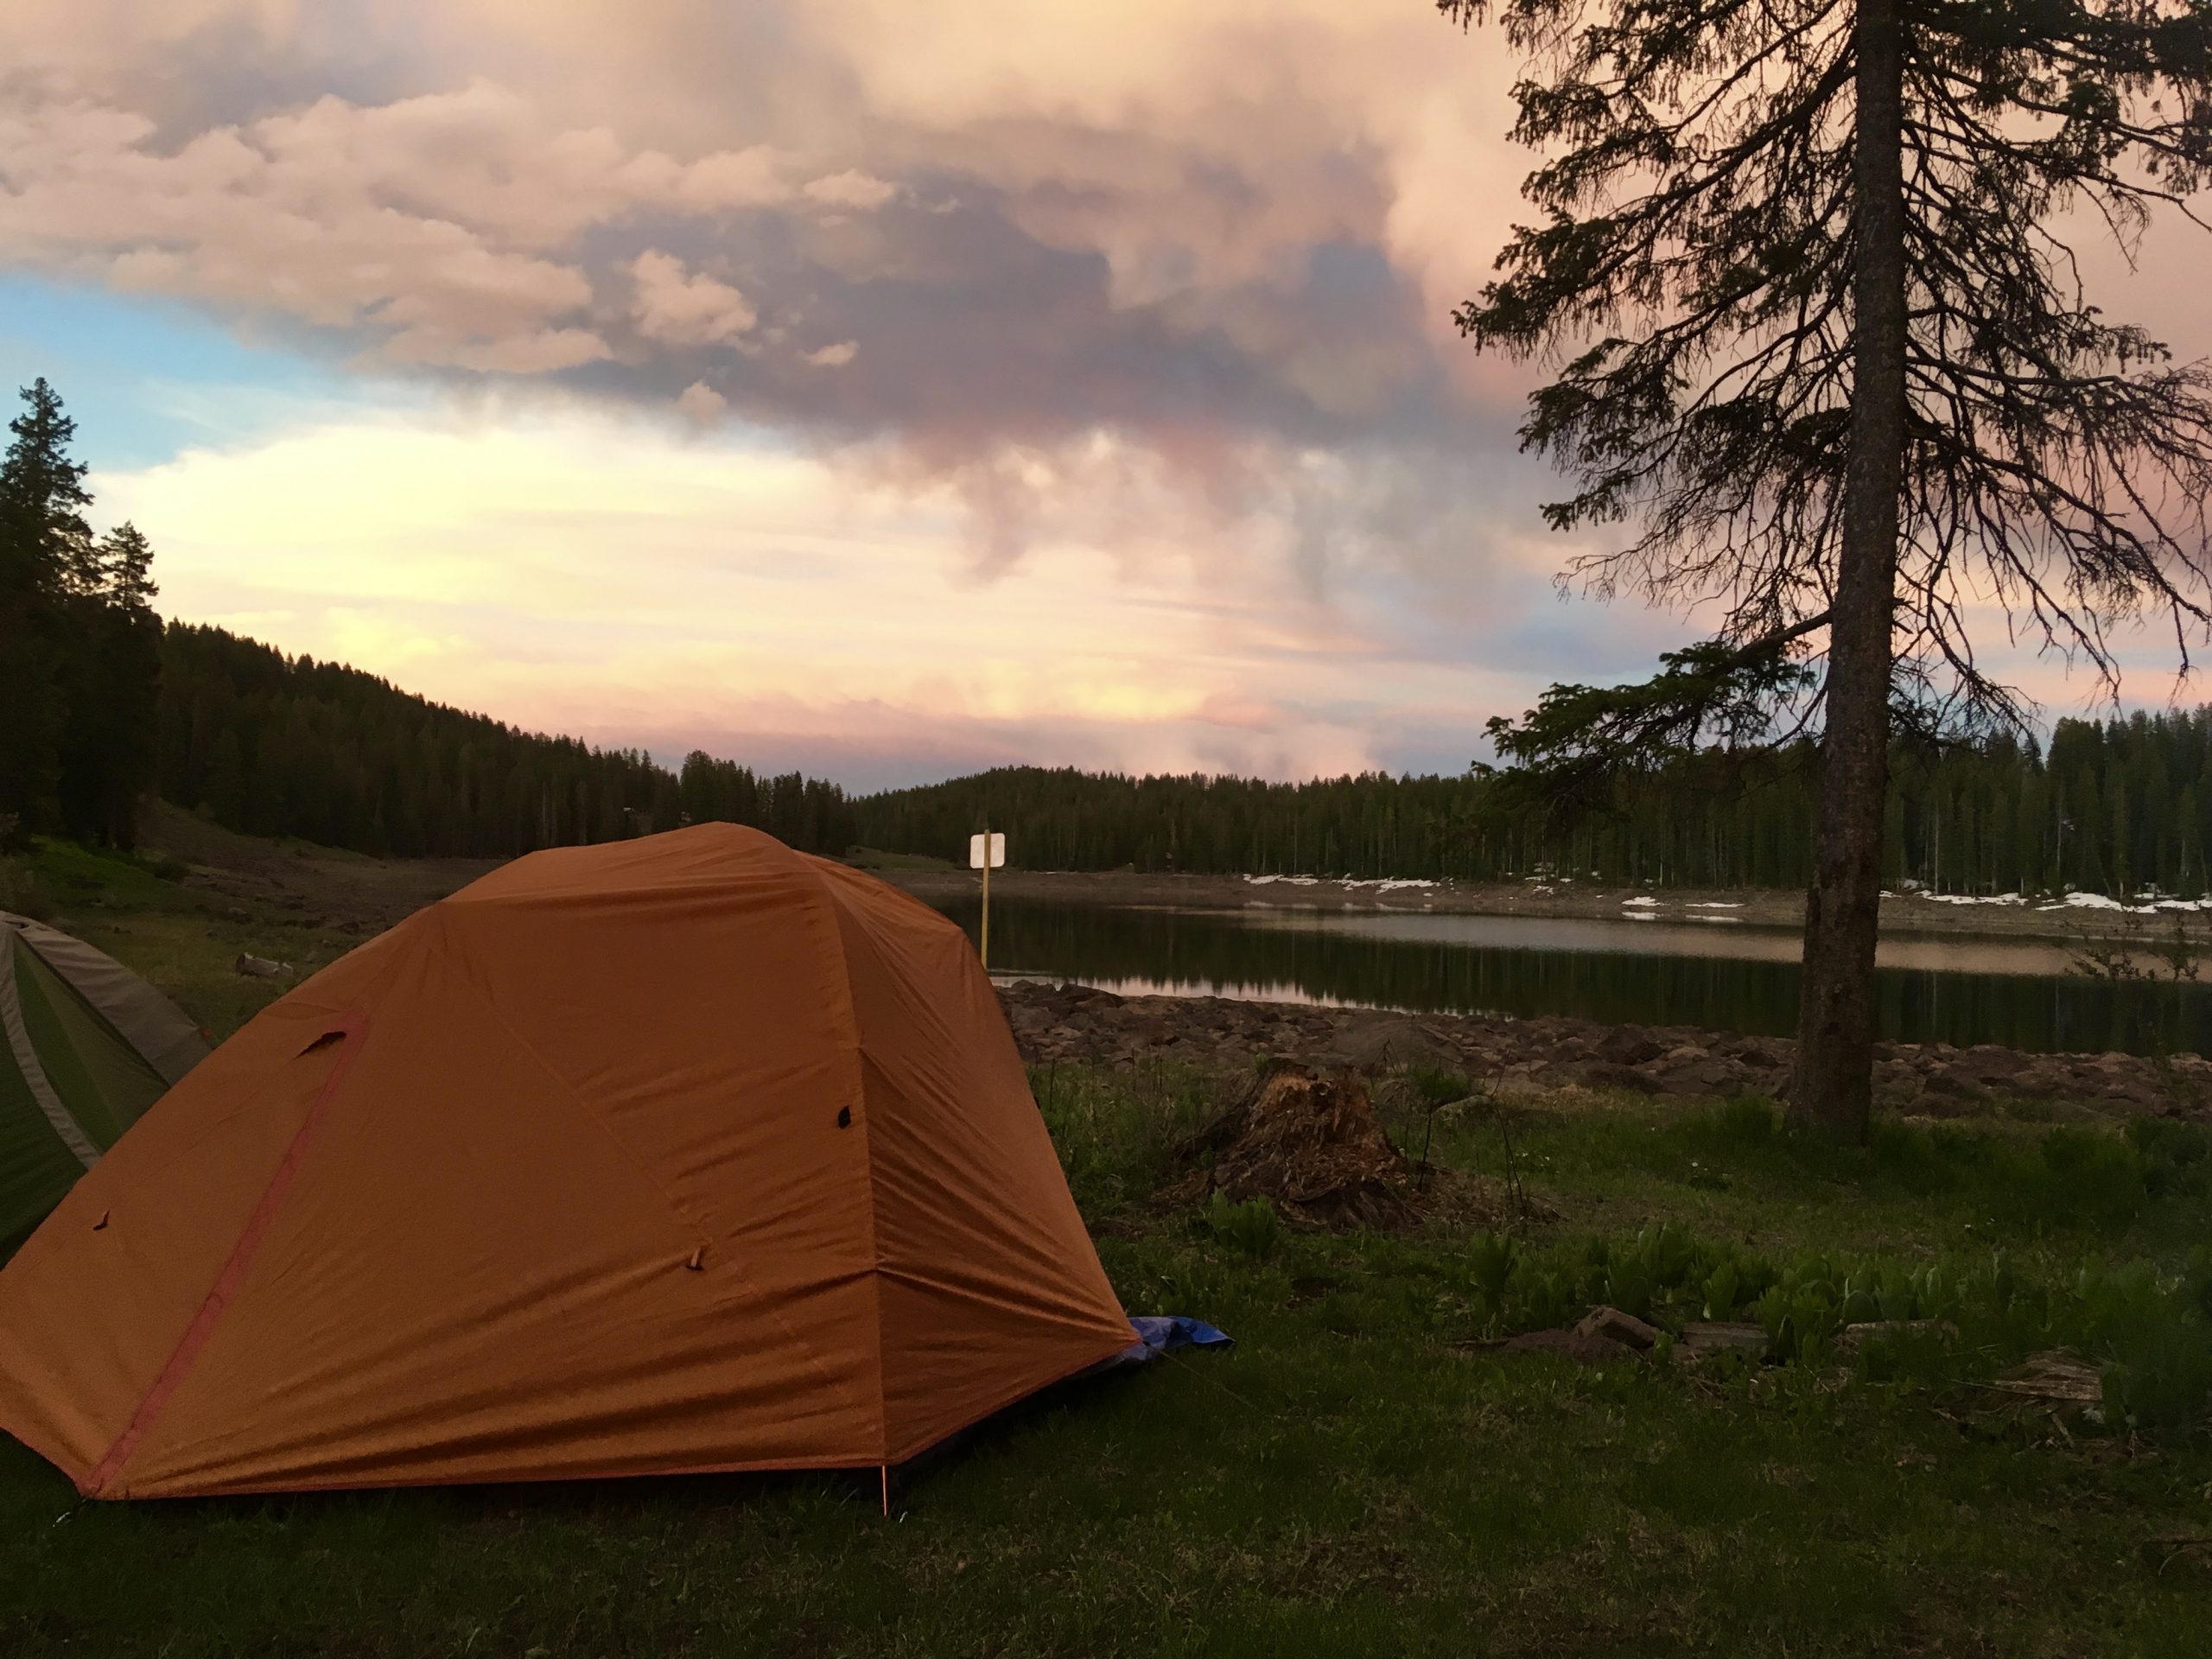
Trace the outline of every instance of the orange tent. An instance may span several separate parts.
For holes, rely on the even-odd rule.
[[[172,1090],[89,1173],[0,1274],[0,1423],[99,1498],[899,1463],[964,1426],[1131,1343],[1133,1334],[1075,1209],[992,988],[958,928],[887,885],[734,826],[709,824],[626,842],[538,853],[501,868],[355,950],[271,1006]]]

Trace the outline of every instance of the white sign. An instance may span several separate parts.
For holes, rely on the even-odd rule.
[[[989,835],[988,867],[994,868],[1003,868],[1006,861],[1005,836],[1003,832],[993,832]],[[971,835],[969,847],[969,868],[974,869],[985,868],[985,837],[982,834]]]

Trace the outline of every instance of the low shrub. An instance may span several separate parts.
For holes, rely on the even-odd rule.
[[[1262,1196],[1240,1203],[1231,1201],[1225,1192],[1216,1190],[1200,1213],[1202,1224],[1211,1237],[1256,1260],[1264,1258],[1274,1249],[1282,1231],[1280,1218],[1271,1204]]]

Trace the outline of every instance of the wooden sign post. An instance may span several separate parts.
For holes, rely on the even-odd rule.
[[[986,831],[971,836],[969,852],[970,868],[982,871],[982,916],[979,934],[979,954],[982,964],[988,970],[989,875],[993,868],[1003,867],[1006,855],[1004,833]]]

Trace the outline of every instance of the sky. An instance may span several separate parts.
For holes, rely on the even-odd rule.
[[[1421,0],[9,0],[9,61],[0,67],[0,375],[52,380],[75,414],[103,524],[130,518],[154,541],[164,612],[365,668],[435,699],[674,760],[690,748],[875,789],[1014,762],[1297,778],[1370,769],[1459,772],[1480,752],[1483,720],[1526,708],[1548,683],[1636,676],[1698,619],[1560,596],[1553,574],[1603,539],[1553,535],[1537,516],[1557,481],[1515,438],[1535,369],[1475,356],[1451,324],[1515,222],[1531,156],[1507,142],[1514,64],[1495,32],[1462,35]],[[2113,304],[2195,356],[2212,347],[2196,279],[2205,246],[2154,233],[2134,276],[2107,252],[2092,258]],[[1999,650],[1999,662],[2056,715],[2094,706],[2087,677]],[[2131,702],[2173,695],[2171,645],[2124,640]]]

